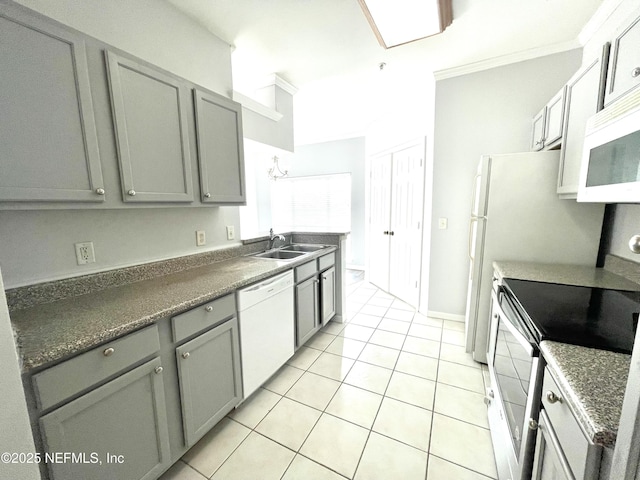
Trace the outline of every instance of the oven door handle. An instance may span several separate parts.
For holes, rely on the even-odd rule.
[[[527,352],[528,356],[533,356],[534,348],[529,340],[512,324],[512,320],[506,315],[503,309],[500,304],[498,297],[498,293],[494,290],[492,290],[492,294],[493,304],[498,312],[498,315],[503,319],[502,324],[506,326],[516,339],[522,346]],[[504,289],[500,286],[498,286],[498,291],[501,293]]]

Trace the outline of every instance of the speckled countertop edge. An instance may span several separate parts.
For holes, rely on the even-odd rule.
[[[10,311],[11,321],[15,331],[23,373],[54,363],[153,323],[162,318],[177,314],[275,274],[283,272],[318,257],[336,250],[334,245],[293,260],[287,261],[241,256],[157,277],[17,310]]]
[[[586,266],[555,264],[503,261],[493,261],[493,267],[502,278],[511,278],[543,282],[614,289],[621,290],[640,291],[640,284],[611,272],[605,269]]]
[[[613,448],[615,445],[631,359],[629,355],[544,340],[541,344],[541,350],[564,398],[590,441],[607,448]]]

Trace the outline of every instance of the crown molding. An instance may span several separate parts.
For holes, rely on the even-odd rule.
[[[258,88],[262,88],[275,85],[283,90],[293,96],[298,92],[298,88],[289,82],[283,79],[282,77],[275,73],[268,75],[262,83]]]
[[[515,63],[571,50],[582,47],[578,40],[576,39],[570,41],[522,51],[492,58],[468,64],[437,71],[434,72],[434,78],[437,81],[478,72],[490,69]]]
[[[604,0],[593,15],[585,25],[578,36],[579,43],[584,46],[603,25],[606,21],[613,13],[625,0]]]

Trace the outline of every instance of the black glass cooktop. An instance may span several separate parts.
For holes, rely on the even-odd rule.
[[[511,298],[515,297],[516,307],[527,322],[538,341],[549,340],[631,354],[640,312],[640,292],[615,290],[511,279],[504,279],[503,283]]]

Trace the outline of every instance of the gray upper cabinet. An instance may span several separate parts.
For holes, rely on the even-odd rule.
[[[541,150],[544,146],[545,119],[546,115],[546,106],[533,118],[532,125],[532,136],[531,147],[532,151],[537,151]]]
[[[100,480],[114,479],[149,480],[157,478],[170,464],[170,456],[161,361],[157,358],[144,364],[40,418],[40,427],[47,452],[71,452],[85,455],[87,463],[65,462],[48,463],[52,480],[61,480],[78,478]],[[108,454],[112,455],[112,464],[108,460]],[[114,456],[121,456],[118,461],[114,461]],[[91,463],[92,458],[101,463]]]
[[[628,92],[640,85],[640,57],[639,53],[640,39],[640,17],[637,17],[625,26],[616,36],[612,43],[612,53],[607,80],[607,85],[605,97],[605,107]]]
[[[124,202],[193,202],[193,193],[188,126],[189,91],[185,83],[170,75],[122,56],[106,51],[107,66],[123,196]]]
[[[606,59],[608,55],[608,44],[603,50],[602,56],[583,66],[568,82],[566,88],[566,94],[563,143],[560,159],[557,192],[561,198],[570,198],[575,199],[577,196],[582,158],[585,131],[588,118],[595,114],[601,108],[604,85],[603,76],[606,72]]]
[[[242,399],[242,384],[241,379],[238,328],[237,319],[234,317],[228,321],[184,344],[176,349],[184,431],[186,445],[191,446],[208,431]]]
[[[84,41],[81,36],[27,15],[19,8],[4,4],[0,8],[0,103],[2,111],[0,115],[0,201],[103,202],[105,196]]]
[[[199,167],[200,171],[201,197],[202,203],[229,204],[246,204],[241,105],[229,99],[216,94],[205,92],[194,88],[194,98],[196,113],[196,123]]]
[[[563,136],[563,122],[565,110],[565,95],[566,87],[564,87],[548,102],[546,110],[546,115],[544,139],[544,148],[551,148],[556,145]]]

